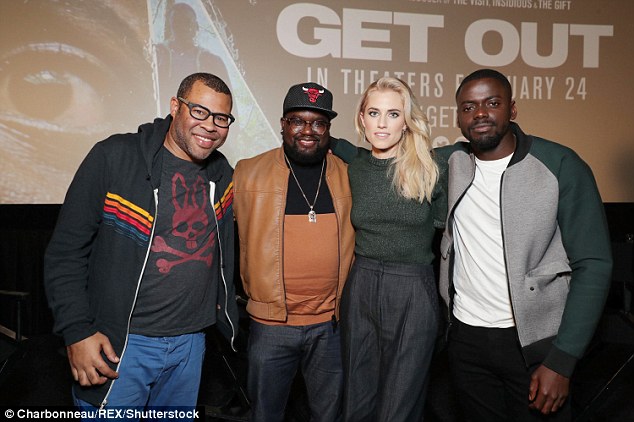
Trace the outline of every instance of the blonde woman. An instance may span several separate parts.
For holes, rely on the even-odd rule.
[[[432,242],[436,229],[444,227],[446,200],[440,179],[445,177],[444,165],[434,160],[428,123],[408,85],[399,79],[385,77],[371,84],[362,96],[356,111],[355,127],[360,137],[371,145],[371,150],[359,148],[348,169],[353,200],[351,218],[356,234],[354,263],[342,296],[341,309],[342,339],[345,388],[344,393],[344,420],[417,421],[422,419],[428,372],[438,327],[438,298],[432,263],[433,259]],[[332,151],[339,154],[337,146]]]

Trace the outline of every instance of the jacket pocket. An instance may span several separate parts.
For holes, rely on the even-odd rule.
[[[557,261],[544,264],[528,272],[525,277],[525,281],[530,290],[547,291],[554,290],[556,291],[567,292],[569,288],[571,269],[567,262],[563,261]],[[564,280],[565,284],[559,284]],[[555,281],[557,285],[552,285]]]

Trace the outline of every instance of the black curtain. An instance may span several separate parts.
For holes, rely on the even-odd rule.
[[[60,205],[0,205],[0,290],[16,290],[29,292],[30,295],[24,308],[23,323],[24,335],[50,334],[52,327],[52,316],[47,304],[43,286],[43,255],[52,233],[60,210]],[[623,241],[628,233],[634,233],[634,203],[606,203],[605,207],[612,241]],[[15,329],[15,312],[13,304],[5,299],[0,299],[0,324]]]
[[[43,256],[59,213],[60,205],[0,205],[0,290],[14,290],[30,292],[22,311],[23,335],[30,336],[50,333],[52,329],[52,316],[47,304],[43,284]],[[15,303],[3,297],[0,301],[0,324],[15,330],[16,324]]]

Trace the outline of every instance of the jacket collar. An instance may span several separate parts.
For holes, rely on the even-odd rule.
[[[523,160],[530,150],[533,141],[533,137],[524,133],[516,122],[511,122],[509,127],[516,139],[516,144],[514,153],[507,167],[509,167]],[[472,161],[474,155],[469,143],[470,142],[456,142],[455,148],[466,150],[472,157]]]
[[[171,124],[172,118],[170,114],[165,118],[157,118],[151,123],[147,123],[139,126],[138,131],[140,138],[140,143],[141,153],[145,162],[147,177],[153,188],[157,188],[160,184],[160,180],[162,165],[162,147],[167,133]]]
[[[531,147],[533,138],[529,135],[526,135],[521,129],[518,124],[514,122],[510,122],[510,128],[516,139],[516,144],[515,151],[508,166],[509,167],[521,161],[525,158],[529,151]]]

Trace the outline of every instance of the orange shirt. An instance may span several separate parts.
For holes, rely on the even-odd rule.
[[[286,323],[279,323],[253,318],[259,322],[270,325],[308,325],[330,321],[334,313],[337,288],[339,264],[338,237],[336,215],[332,214],[317,214],[317,223],[309,223],[307,215],[286,215],[284,222],[284,280],[288,318]]]

